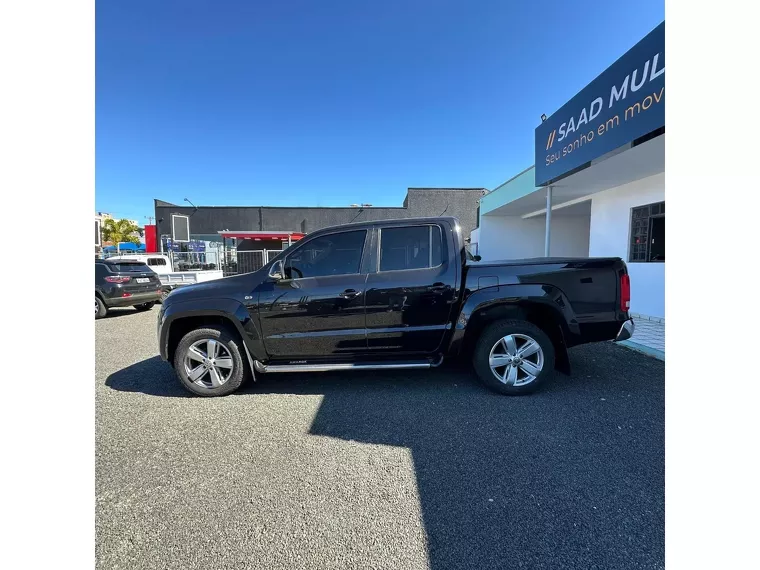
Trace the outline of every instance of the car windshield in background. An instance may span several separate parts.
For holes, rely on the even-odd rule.
[[[113,272],[123,273],[134,272],[151,272],[150,268],[145,264],[140,262],[121,262],[117,263],[113,262],[109,264]]]

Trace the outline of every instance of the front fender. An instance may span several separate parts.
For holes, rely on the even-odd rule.
[[[173,324],[182,319],[207,316],[222,317],[231,323],[239,333],[250,356],[255,359],[265,359],[264,346],[257,323],[250,316],[248,309],[237,300],[229,298],[218,298],[214,299],[204,299],[201,307],[195,300],[180,301],[165,305],[165,309],[160,312],[158,331],[160,355],[164,360],[168,360],[168,342]]]
[[[473,316],[482,311],[495,306],[508,305],[516,318],[522,318],[523,310],[520,305],[527,303],[540,303],[546,305],[561,314],[570,333],[579,334],[580,329],[569,301],[561,290],[551,285],[531,284],[508,284],[480,289],[467,297],[461,309],[455,325],[448,352],[452,355],[458,355],[461,350],[468,326]]]

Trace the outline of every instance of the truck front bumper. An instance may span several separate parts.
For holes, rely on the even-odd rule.
[[[623,323],[615,339],[616,342],[623,341],[630,339],[633,335],[635,331],[635,325],[633,320],[629,319]]]

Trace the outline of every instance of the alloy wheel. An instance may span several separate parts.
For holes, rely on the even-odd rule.
[[[535,381],[543,369],[544,361],[544,354],[538,342],[530,336],[522,334],[510,334],[498,340],[492,348],[489,354],[489,366],[494,376],[502,383],[512,386],[523,386]]]
[[[234,365],[231,352],[227,346],[215,339],[201,339],[190,346],[184,359],[185,371],[189,380],[200,387],[207,389],[217,388],[225,384],[232,375]]]

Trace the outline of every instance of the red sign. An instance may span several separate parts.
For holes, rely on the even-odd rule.
[[[146,253],[154,253],[158,252],[156,235],[157,229],[156,225],[145,225],[144,228],[145,241],[146,249]]]

